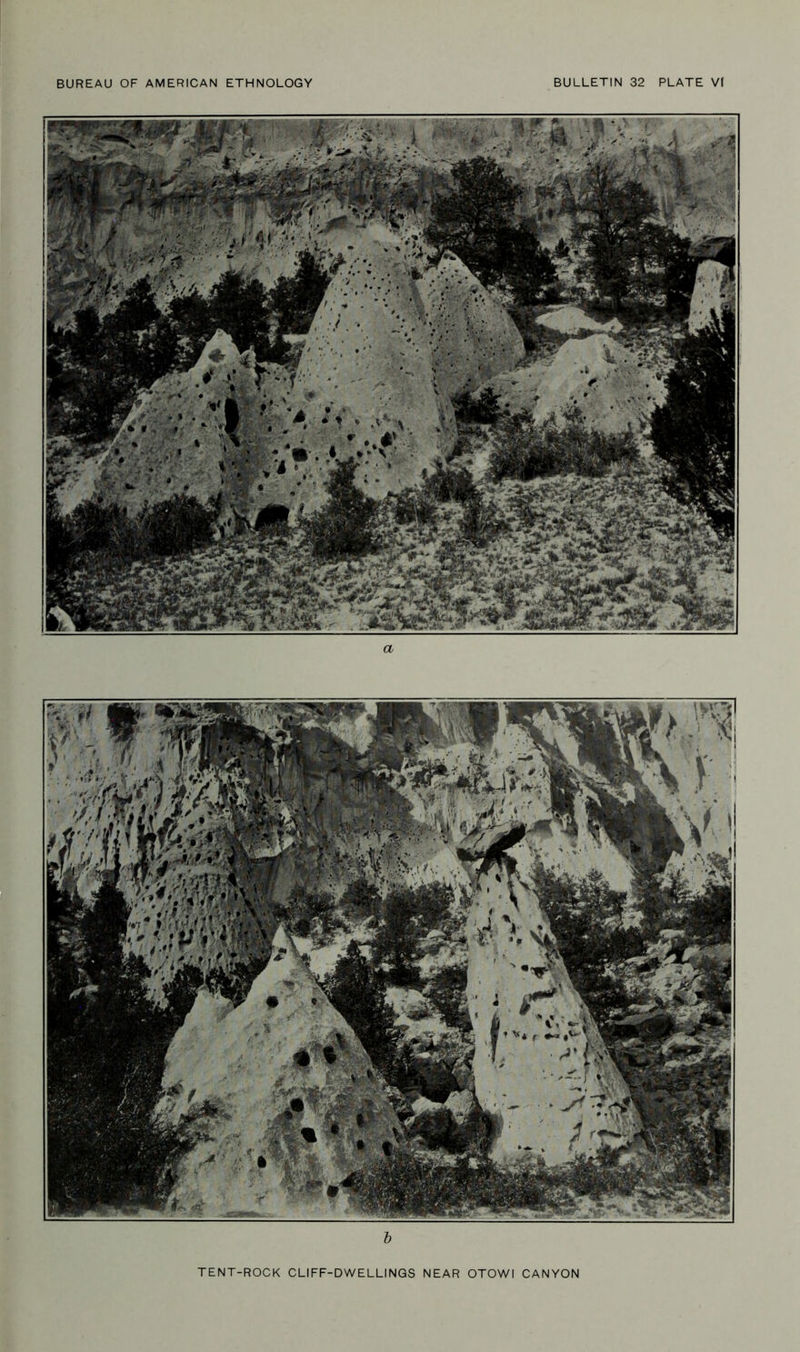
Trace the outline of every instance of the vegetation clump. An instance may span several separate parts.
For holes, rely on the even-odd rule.
[[[476,156],[455,163],[452,170],[453,190],[434,199],[428,235],[432,243],[440,248],[453,250],[484,286],[503,281],[510,287],[519,305],[534,304],[556,280],[556,270],[548,250],[541,245],[531,221],[518,219],[517,212],[523,189],[490,157]]]
[[[490,454],[490,473],[496,481],[509,478],[525,481],[535,478],[570,473],[593,478],[603,476],[613,464],[635,461],[638,454],[635,440],[630,430],[620,434],[605,433],[587,426],[575,409],[561,422],[552,415],[538,426],[522,414],[507,415],[499,425],[500,435]]]
[[[154,556],[179,555],[207,545],[213,538],[216,513],[212,507],[203,505],[194,497],[182,494],[141,510],[135,517],[129,517],[123,508],[116,504],[103,504],[92,500],[82,503],[66,517],[61,514],[54,493],[48,493],[46,524],[47,567],[50,574],[57,576],[81,555],[103,552],[111,563],[125,563]]]
[[[158,1095],[166,1049],[180,1021],[172,1012],[156,1009],[146,995],[142,960],[122,955],[127,917],[124,900],[116,890],[104,885],[91,905],[84,907],[66,897],[50,881],[47,902],[47,1184],[50,1207],[58,1211],[79,1211],[98,1205],[154,1204],[160,1196],[160,1177],[175,1141],[155,1129],[150,1118]]]
[[[386,985],[383,975],[364,955],[356,942],[352,939],[323,985],[326,995],[337,1010],[353,1029],[376,1066],[391,1080],[400,1067],[398,1048],[398,1037],[391,1008],[386,1000]]]
[[[350,556],[360,556],[373,550],[377,544],[376,529],[377,503],[356,486],[354,479],[356,464],[352,459],[337,465],[328,478],[328,501],[302,524],[313,556],[322,559],[332,559]]]
[[[654,409],[651,421],[651,436],[655,452],[666,465],[665,490],[679,502],[700,508],[719,536],[728,538],[734,535],[736,503],[736,329],[734,315],[727,311],[722,319],[683,340],[675,364],[667,378],[667,396],[664,404]]]
[[[503,1211],[519,1207],[537,1207],[543,1197],[542,1181],[534,1171],[504,1169],[486,1159],[461,1157],[452,1164],[424,1158],[409,1152],[398,1152],[392,1158],[354,1176],[352,1190],[358,1209],[366,1214],[414,1217],[469,1214],[480,1208]]]

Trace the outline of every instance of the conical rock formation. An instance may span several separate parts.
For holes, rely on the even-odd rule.
[[[542,1159],[549,1166],[597,1154],[601,1147],[622,1148],[633,1143],[643,1128],[626,1083],[610,1057],[592,1017],[571,982],[535,893],[516,878],[514,861],[504,854],[486,859],[479,872],[469,920],[468,1003],[475,1036],[475,1096],[492,1121],[490,1153],[495,1160]]]
[[[349,1177],[355,1170],[386,1159],[403,1143],[403,1132],[387,1094],[357,1036],[328,1000],[301,958],[283,926],[275,934],[270,961],[238,1008],[202,989],[169,1047],[155,1119],[159,1125],[179,1131],[186,1149],[172,1164],[173,1179],[167,1209],[199,1215],[222,1215],[238,1212],[265,1214],[324,1214],[346,1209]]]
[[[437,266],[424,274],[418,285],[429,322],[433,360],[440,389],[451,397],[476,388],[491,377],[515,368],[525,356],[524,340],[504,307],[491,296],[461,260],[450,251],[446,251]]]
[[[102,502],[120,504],[132,516],[143,508],[182,494],[193,496],[204,504],[226,506],[245,519],[255,518],[270,476],[269,500],[289,504],[294,483],[292,473],[282,483],[277,464],[266,455],[268,441],[284,427],[291,381],[285,369],[275,364],[258,365],[250,352],[242,356],[229,336],[218,329],[191,370],[164,376],[137,399],[105,457],[96,481],[95,496]]]
[[[576,410],[588,427],[606,434],[637,433],[645,426],[655,405],[664,399],[664,383],[612,337],[605,333],[579,339],[570,339],[560,347],[538,384],[535,407],[531,411],[536,421],[541,422],[553,415],[560,422],[571,412]]]
[[[689,332],[694,334],[709,326],[716,320],[720,320],[725,312],[734,308],[735,302],[735,285],[733,269],[718,261],[703,259],[698,266],[691,298],[688,324]]]
[[[399,249],[366,237],[334,275],[310,328],[296,375],[285,448],[290,456],[304,450],[309,458],[331,466],[335,460],[354,459],[357,467],[356,483],[375,498],[413,483],[455,444],[456,430],[451,403],[437,383],[426,316],[420,294]]]

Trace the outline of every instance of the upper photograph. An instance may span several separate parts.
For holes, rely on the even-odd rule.
[[[736,630],[738,118],[734,115],[299,117],[45,120],[44,628],[61,633],[732,632]]]

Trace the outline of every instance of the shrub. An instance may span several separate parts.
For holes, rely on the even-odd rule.
[[[426,985],[425,994],[434,1004],[448,1025],[462,1031],[470,1031],[471,1025],[466,995],[467,985],[467,970],[466,965],[443,967]]]
[[[574,473],[588,477],[601,477],[613,463],[634,460],[638,453],[634,438],[630,430],[620,434],[603,433],[594,428],[588,428],[576,410],[572,410],[561,423],[552,415],[540,425],[535,425],[523,415],[508,415],[500,424],[500,439],[493,449],[490,458],[490,471],[495,481],[510,478],[523,480],[563,473]]]
[[[304,530],[314,556],[323,559],[362,555],[372,550],[376,545],[375,522],[377,503],[365,495],[354,483],[356,464],[352,459],[338,464],[330,475],[328,482],[328,502],[304,521]]]
[[[446,502],[465,503],[477,496],[477,488],[470,472],[466,467],[449,464],[439,466],[425,481],[426,490],[436,502]]]
[[[121,895],[105,886],[89,909],[74,903],[49,882],[47,909],[47,1178],[50,1203],[59,1209],[82,1210],[99,1204],[120,1205],[135,1201],[156,1201],[160,1174],[175,1142],[155,1129],[150,1117],[159,1091],[166,1048],[177,1026],[175,1015],[156,1009],[147,999],[144,984],[145,969],[140,960],[122,957],[127,912]]]
[[[482,424],[495,424],[500,412],[499,398],[490,385],[486,387],[477,393],[465,391],[454,399],[453,404],[457,418],[467,422]]]
[[[281,333],[303,333],[307,332],[328,286],[331,277],[309,250],[300,252],[297,269],[292,277],[281,276],[269,293],[269,304],[278,321]]]
[[[629,1195],[635,1187],[637,1171],[629,1165],[621,1165],[617,1163],[615,1153],[609,1146],[603,1146],[600,1150],[596,1158],[580,1157],[573,1163],[559,1168],[556,1175],[559,1181],[581,1196],[587,1196],[597,1199],[612,1192]]]
[[[216,512],[211,508],[204,506],[194,497],[181,494],[144,510],[139,516],[139,525],[149,551],[159,555],[172,555],[185,553],[211,542]]]
[[[352,908],[359,916],[377,916],[381,903],[381,896],[377,887],[362,877],[358,877],[350,882],[345,888],[338,901],[341,907]]]
[[[45,530],[46,565],[49,573],[60,574],[68,564],[71,552],[71,541],[69,528],[59,506],[55,491],[51,486],[46,493]]]
[[[587,878],[577,882],[565,876],[558,877],[539,867],[536,878],[536,890],[548,917],[570,978],[602,1029],[615,1009],[627,1002],[626,993],[620,982],[608,971],[608,963],[640,954],[645,950],[642,935],[638,929],[621,925],[621,912],[625,894],[613,891],[599,873],[592,869]]]
[[[730,883],[712,883],[703,894],[692,896],[686,903],[686,924],[687,934],[691,937],[707,941],[722,943],[730,943],[732,926],[732,899]]]
[[[356,941],[352,940],[323,984],[323,988],[330,1001],[355,1032],[377,1067],[390,1079],[398,1067],[398,1038],[391,1009],[386,1000],[386,987],[382,976],[363,954]]]
[[[700,508],[720,537],[732,537],[735,526],[736,476],[735,415],[736,355],[736,328],[733,314],[727,311],[723,318],[697,334],[684,338],[675,366],[668,375],[666,402],[654,410],[651,421],[651,433],[654,450],[667,466],[665,485],[668,492],[679,501]]]
[[[387,964],[392,975],[396,978],[408,978],[413,972],[412,962],[415,957],[419,932],[412,890],[398,887],[390,892],[383,903],[381,920],[375,937],[374,952],[376,960]]]
[[[428,524],[436,519],[438,508],[436,498],[422,488],[414,488],[410,487],[397,494],[394,500],[395,517],[398,523],[402,524],[413,523],[417,525]]]
[[[474,545],[482,546],[488,543],[498,535],[503,528],[502,524],[492,504],[477,496],[466,499],[462,506],[461,527],[462,537]]]

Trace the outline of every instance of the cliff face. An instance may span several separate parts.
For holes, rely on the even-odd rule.
[[[121,888],[129,905],[128,945],[149,967],[155,994],[185,965],[230,971],[239,963],[266,963],[276,928],[296,885],[338,896],[349,881],[363,876],[384,891],[397,884],[442,880],[466,899],[473,882],[456,848],[467,833],[503,820],[521,821],[527,832],[512,848],[520,883],[531,887],[537,864],[579,878],[596,868],[615,888],[628,890],[637,870],[672,869],[698,886],[714,868],[713,856],[730,854],[730,707],[723,703],[443,703],[57,704],[49,706],[48,859],[61,886],[89,899],[105,879]]]
[[[81,304],[111,309],[134,280],[148,274],[162,300],[195,286],[205,292],[225,268],[237,268],[268,283],[293,269],[298,251],[314,246],[333,259],[363,226],[381,240],[401,236],[410,255],[418,254],[434,196],[450,183],[451,164],[480,154],[495,159],[522,188],[521,211],[535,221],[546,244],[567,235],[589,157],[601,151],[653,193],[663,219],[693,239],[735,232],[735,118],[661,115],[656,117],[277,118],[178,120],[51,121],[48,138],[48,308],[51,316],[64,323]]]

